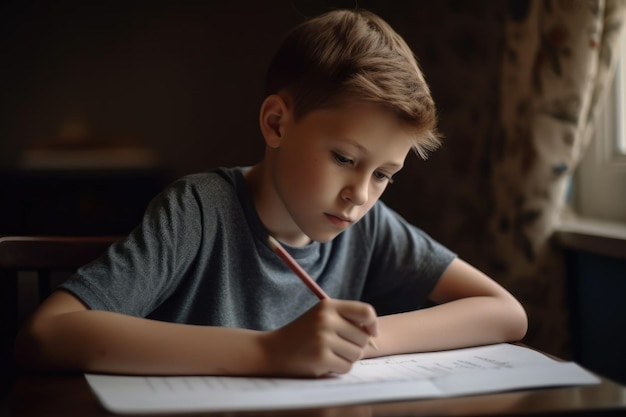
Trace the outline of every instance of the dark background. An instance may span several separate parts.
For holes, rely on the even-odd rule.
[[[463,6],[463,2],[353,1],[186,1],[4,2],[2,8],[2,48],[0,128],[0,194],[0,234],[89,234],[124,233],[138,220],[148,200],[166,183],[182,175],[219,166],[252,165],[262,157],[263,143],[256,123],[266,69],[285,32],[305,18],[337,7],[362,7],[380,14],[404,37],[419,57],[436,53],[436,34],[431,20]],[[153,148],[161,159],[157,172],[105,172],[25,170],[19,166],[23,150],[58,140],[63,125],[79,121],[87,139],[102,144],[133,143]],[[446,179],[445,169],[424,181],[408,172],[412,179],[392,188],[384,197],[413,222],[425,214],[439,216],[439,208],[416,203],[417,194],[437,190],[430,198],[441,199],[443,195],[431,178]],[[447,74],[429,70],[428,59],[421,62],[436,99],[441,89],[444,100]],[[436,219],[425,219],[421,226],[437,235]],[[424,165],[413,156],[409,156],[408,167]],[[466,40],[459,40],[456,52],[464,53]],[[472,8],[484,9],[481,2],[473,2]],[[430,161],[443,158],[436,153]]]

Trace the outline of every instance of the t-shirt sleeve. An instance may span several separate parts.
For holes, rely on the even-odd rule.
[[[168,187],[150,203],[140,224],[124,239],[112,245],[103,255],[93,262],[80,268],[69,280],[59,287],[72,293],[85,303],[90,309],[111,311],[143,317],[148,315],[173,292],[193,263],[200,244],[202,230],[199,199],[196,190],[188,181],[179,180]]]
[[[408,222],[394,211],[379,201],[372,210],[364,225],[364,233],[373,243],[373,247],[367,280],[364,289],[363,300],[372,304],[379,315],[391,314],[415,310],[430,305],[428,297],[445,271],[457,255],[435,240],[426,233]]]

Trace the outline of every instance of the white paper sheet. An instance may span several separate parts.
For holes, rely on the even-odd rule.
[[[225,377],[153,377],[86,374],[87,381],[105,408],[112,412],[123,414],[171,412],[253,410],[281,409],[315,407],[360,403],[467,395],[540,387],[596,384],[600,380],[573,362],[556,361],[534,350],[510,344],[498,344],[479,347],[439,352],[401,355],[365,360],[356,363],[348,374],[319,379],[300,379]]]

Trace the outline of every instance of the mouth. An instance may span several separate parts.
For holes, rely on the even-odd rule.
[[[354,221],[346,217],[342,216],[335,215],[327,213],[323,213],[326,217],[330,222],[330,223],[339,228],[343,229],[349,227]]]

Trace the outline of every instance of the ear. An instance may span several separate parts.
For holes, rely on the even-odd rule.
[[[279,147],[282,141],[283,135],[284,125],[289,117],[289,112],[287,104],[284,98],[280,95],[276,94],[271,94],[263,102],[260,109],[259,120],[261,132],[265,139],[267,146],[274,148]]]

